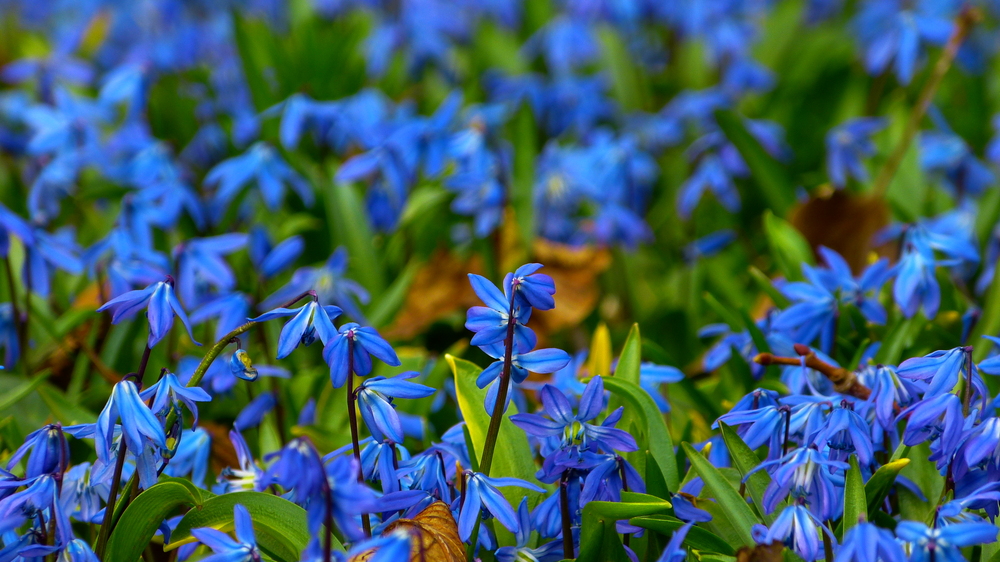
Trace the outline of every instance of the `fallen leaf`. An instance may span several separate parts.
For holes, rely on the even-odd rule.
[[[752,548],[744,546],[739,549],[736,554],[736,558],[737,562],[782,562],[784,546],[781,542],[776,541],[766,545],[758,545]]]
[[[400,519],[386,527],[383,532],[383,536],[402,532],[410,537],[411,543],[410,562],[465,562],[465,552],[462,541],[459,537],[457,525],[449,507],[441,501],[436,501],[411,519]],[[375,554],[375,550],[369,550],[351,558],[349,562],[366,562]]]
[[[857,275],[866,266],[872,250],[872,241],[875,234],[889,223],[889,207],[882,199],[863,195],[854,195],[841,190],[821,189],[820,192],[792,210],[790,217],[791,224],[805,236],[814,252],[821,245],[831,248],[843,256]]]
[[[453,253],[440,249],[418,270],[409,289],[403,306],[391,325],[382,334],[389,339],[408,340],[424,332],[426,328],[435,322],[456,312],[481,304],[471,287],[467,273],[482,273],[481,259],[477,256],[467,259],[461,259]]]
[[[546,266],[540,271],[554,278],[556,289],[556,307],[551,310],[532,313],[532,326],[537,332],[552,333],[567,327],[576,326],[592,313],[598,302],[600,295],[598,276],[610,267],[611,259],[608,249],[591,246],[571,246],[538,239],[533,246],[534,261]]]

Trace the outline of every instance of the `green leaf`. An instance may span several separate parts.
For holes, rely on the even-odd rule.
[[[845,479],[844,513],[840,527],[840,537],[842,540],[845,533],[859,522],[859,518],[863,516],[867,517],[868,505],[865,487],[856,456],[852,455],[849,460],[850,466]]]
[[[773,281],[758,268],[751,265],[748,269],[751,278],[762,292],[768,295],[777,307],[781,309],[786,308],[789,304],[789,300],[774,286]]]
[[[875,358],[876,363],[897,365],[902,356],[904,350],[912,346],[914,339],[922,327],[923,321],[915,317],[900,320],[889,329]],[[985,346],[976,346],[976,349],[987,347]],[[982,325],[982,321],[977,325]]]
[[[234,508],[238,503],[247,509],[251,517],[258,545],[265,554],[277,562],[297,562],[310,541],[306,511],[297,505],[278,496],[259,492],[239,492],[214,497],[196,509],[189,511],[181,520],[172,534],[170,543],[164,550],[171,550],[195,540],[191,533],[191,529],[207,527],[227,532],[234,528]],[[336,550],[343,551],[343,545],[333,536],[333,545]],[[133,558],[121,562],[135,562]]]
[[[787,279],[795,281],[802,280],[803,276],[801,269],[802,264],[813,264],[814,262],[812,250],[803,235],[788,222],[778,217],[769,210],[764,215],[763,221],[765,234],[771,254],[781,272]]]
[[[614,376],[620,380],[625,380],[639,385],[640,379],[640,369],[642,345],[641,340],[640,331],[638,323],[634,323],[629,332],[618,361]]]
[[[64,425],[75,425],[89,423],[93,423],[97,420],[97,415],[69,401],[61,391],[48,384],[41,384],[36,390],[56,419]]]
[[[742,439],[732,428],[723,422],[719,422],[722,435],[734,466],[745,480],[746,487],[759,514],[768,526],[776,519],[776,512],[771,514],[765,514],[763,504],[764,492],[772,480],[765,470],[755,472],[747,478],[747,474],[761,462],[758,456]]]
[[[474,363],[449,355],[445,357],[454,374],[456,397],[473,445],[468,454],[479,459],[482,455],[490,420],[490,416],[484,406],[486,390],[478,388],[475,381],[482,370]],[[512,401],[501,422],[491,469],[491,474],[519,478],[538,485],[535,475],[537,469],[526,434],[509,420],[510,416],[519,412]],[[540,493],[513,487],[506,487],[501,490],[512,506],[518,505],[522,497],[528,497],[530,509],[534,507],[542,497]],[[513,535],[499,526],[497,531],[501,545],[516,543]]]
[[[1000,275],[994,277],[987,291],[982,315],[972,332],[969,342],[982,342],[982,335],[993,335],[1000,332]],[[995,345],[984,342],[974,346],[973,355],[974,360],[978,362],[986,358]]]
[[[45,373],[41,375],[36,375],[31,379],[20,384],[14,388],[6,391],[0,399],[0,412],[4,411],[19,402],[30,394],[44,382],[48,379],[50,373]]]
[[[878,469],[871,477],[865,486],[865,493],[867,500],[867,511],[869,520],[873,519],[875,513],[881,509],[883,501],[888,494],[897,476],[903,468],[909,464],[910,460],[906,458],[891,461]]]
[[[347,248],[349,259],[348,263],[349,275],[358,281],[368,289],[374,302],[378,302],[385,286],[383,266],[379,258],[382,254],[374,244],[375,236],[370,227],[363,203],[355,190],[352,186],[329,182],[323,186],[328,219],[333,237],[333,245],[343,245]]]
[[[754,136],[748,131],[742,118],[731,110],[720,110],[715,113],[717,122],[723,132],[736,148],[745,161],[769,208],[778,214],[783,216],[794,201],[795,187],[784,166],[771,156]]]
[[[175,514],[179,509],[199,505],[201,501],[201,494],[192,491],[189,487],[175,481],[165,481],[154,485],[137,496],[129,505],[113,530],[107,545],[105,562],[134,562],[139,559],[163,520]]]
[[[670,503],[662,500],[637,503],[591,501],[583,508],[581,536],[577,562],[596,562],[625,561],[629,560],[622,546],[615,527],[615,521],[626,520],[639,516],[670,513],[672,507]]]
[[[683,544],[695,550],[726,555],[735,555],[735,550],[724,539],[705,529],[695,526],[690,528]],[[660,516],[650,516],[636,517],[629,520],[630,524],[654,531],[664,535],[670,535],[685,523],[674,517],[658,515]]]
[[[616,396],[624,400],[633,410],[641,424],[639,428],[640,434],[635,436],[641,450],[645,448],[650,452],[661,472],[669,491],[677,491],[679,487],[679,472],[673,442],[663,417],[652,398],[646,391],[636,384],[616,377],[604,377],[603,382],[606,389]]]
[[[732,546],[751,546],[755,544],[751,530],[754,524],[761,523],[745,500],[719,470],[687,443],[681,445],[694,469],[705,483],[705,497],[713,498],[717,503],[719,517],[712,521],[721,528],[727,528],[740,543]]]

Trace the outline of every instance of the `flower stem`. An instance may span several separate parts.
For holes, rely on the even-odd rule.
[[[7,282],[9,289],[9,296],[12,314],[19,347],[23,356],[24,351],[27,346],[27,340],[24,328],[23,318],[21,317],[19,307],[17,303],[15,280],[13,272],[13,266],[8,254],[5,259]],[[29,375],[26,368],[25,376]]]
[[[973,379],[972,346],[967,346],[962,349],[965,356],[965,360],[967,373],[967,377],[963,391],[962,404],[963,402],[963,415],[968,416],[972,395]]]
[[[569,470],[564,471],[560,479],[560,505],[562,525],[562,540],[563,544],[564,558],[569,559],[575,558],[574,547],[572,533],[572,525],[569,502],[568,491],[568,478]]]
[[[32,282],[31,263],[29,256],[26,251],[24,267],[25,269],[25,300],[24,321],[22,326],[23,334],[23,347],[21,350],[23,363],[26,375],[30,376],[32,372],[29,360],[30,336],[30,325],[31,315],[30,311],[31,305],[31,286]]]
[[[326,503],[325,522],[326,530],[324,542],[324,562],[331,562],[332,558],[332,540],[333,518],[332,514],[333,506],[332,492],[328,481],[324,481],[324,500]]]
[[[363,470],[361,464],[359,438],[359,428],[357,419],[356,402],[356,396],[354,386],[354,354],[353,356],[355,342],[350,338],[348,338],[348,364],[347,393],[347,405],[353,448],[353,453],[358,465],[358,472],[357,477],[359,484],[364,482]],[[365,513],[362,516],[362,523],[366,537],[371,537],[371,526],[369,514]]]
[[[902,138],[888,158],[874,181],[872,191],[876,197],[883,197],[902,162],[909,147],[945,75],[951,66],[961,45],[974,25],[983,18],[978,8],[966,7],[958,16],[954,31],[945,46],[919,96],[917,104],[913,108],[906,124]]]
[[[507,331],[504,341],[505,350],[502,371],[498,382],[499,386],[496,400],[491,417],[480,462],[479,472],[489,477],[501,422],[506,408],[508,390],[510,383],[515,324],[514,305],[515,300],[512,295],[508,313]]]

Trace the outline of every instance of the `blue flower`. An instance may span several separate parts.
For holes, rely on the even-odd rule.
[[[49,424],[32,432],[26,437],[24,442],[9,459],[7,465],[7,470],[12,470],[30,451],[24,477],[31,478],[45,474],[62,474],[67,468],[69,464],[69,449],[60,424]]]
[[[403,428],[393,402],[394,398],[414,399],[427,397],[435,393],[435,389],[407,380],[419,376],[417,372],[409,371],[390,378],[382,377],[368,378],[359,385],[356,391],[360,413],[375,440],[381,441],[386,438],[395,443],[403,443]]]
[[[919,391],[914,385],[899,378],[892,366],[877,365],[867,367],[861,370],[858,376],[860,382],[871,389],[871,394],[866,402],[869,406],[874,408],[876,421],[884,431],[894,430],[896,417],[895,409],[908,407],[917,398]]]
[[[173,251],[178,267],[178,281],[177,289],[179,296],[191,307],[206,301],[206,287],[213,286],[219,294],[226,294],[235,288],[236,282],[235,275],[222,257],[243,248],[246,244],[247,235],[238,233],[233,233],[211,237],[194,239],[180,243]]]
[[[116,324],[123,319],[131,318],[136,312],[144,307],[148,308],[146,315],[149,322],[149,334],[146,345],[151,348],[157,344],[172,329],[174,314],[178,317],[184,325],[191,340],[197,345],[201,345],[193,337],[189,320],[173,291],[173,278],[168,276],[166,280],[152,284],[145,289],[130,291],[115,298],[101,306],[97,311],[112,310],[112,323]]]
[[[474,274],[469,274],[470,283],[479,298],[487,305],[486,307],[476,306],[468,309],[465,327],[476,333],[471,340],[472,345],[483,346],[504,341],[508,330],[508,322],[512,309],[515,322],[513,330],[515,350],[528,351],[534,348],[537,339],[533,331],[526,327],[526,323],[530,317],[531,307],[523,304],[518,300],[512,300],[511,295],[501,293],[487,278]]]
[[[656,562],[682,562],[688,558],[688,551],[683,546],[687,534],[693,525],[693,523],[687,523],[675,530],[670,540],[661,555]]]
[[[903,436],[903,443],[911,446],[932,440],[932,460],[938,460],[941,465],[946,464],[950,458],[952,453],[959,445],[964,425],[961,400],[953,394],[947,393],[922,400],[901,411],[897,419],[908,419]]]
[[[612,427],[622,413],[617,411],[608,416],[603,425],[595,425],[588,422],[596,418],[604,409],[604,392],[603,379],[597,375],[588,383],[579,403],[578,411],[574,414],[571,401],[558,389],[550,385],[544,386],[539,394],[543,409],[550,419],[537,414],[515,414],[510,418],[513,423],[530,435],[542,438],[555,438],[559,449],[570,449],[578,446],[582,450],[591,449],[595,452],[599,448],[607,452],[615,451],[628,452],[638,450],[634,438],[625,431]],[[547,479],[554,475],[555,470],[543,468]]]
[[[164,472],[170,476],[177,477],[189,476],[191,482],[204,489],[212,443],[212,438],[208,431],[202,428],[183,430],[176,452],[167,465]]]
[[[641,477],[635,468],[621,455],[609,454],[590,454],[587,464],[589,471],[586,475],[579,499],[581,506],[593,500],[621,502],[621,491],[645,493],[646,487]]]
[[[233,425],[236,430],[241,431],[258,426],[266,415],[277,405],[277,398],[273,392],[266,392],[259,395],[243,408],[234,420]]]
[[[820,448],[829,447],[830,461],[845,461],[852,454],[856,454],[861,466],[869,466],[874,456],[874,446],[871,436],[871,429],[866,420],[853,410],[853,404],[843,400],[838,408],[834,409],[827,419],[821,430],[813,436],[812,443]]]
[[[943,45],[951,34],[953,25],[950,19],[952,11],[945,8],[948,3],[934,2],[918,2],[911,7],[898,0],[868,2],[863,4],[854,22],[857,35],[862,47],[866,70],[874,76],[892,68],[901,83],[908,84],[916,71],[918,60],[925,51],[927,45]]]
[[[36,515],[48,513],[49,520],[54,520],[56,528],[56,540],[60,542],[73,535],[69,522],[58,501],[56,475],[44,475],[23,480],[6,480],[0,481],[0,517],[0,535],[14,531]],[[15,489],[22,486],[27,487],[23,490],[4,497],[8,489]]]
[[[823,525],[805,506],[798,504],[793,504],[784,509],[768,530],[764,538],[764,544],[780,541],[808,562],[818,560],[823,554],[823,548],[816,528]]]
[[[684,257],[689,263],[693,263],[702,258],[710,257],[719,253],[736,239],[736,232],[730,229],[724,229],[709,234],[694,241],[685,246],[684,251]]]
[[[173,408],[178,408],[182,402],[194,416],[194,425],[197,425],[198,415],[198,410],[195,402],[206,402],[211,401],[211,396],[200,387],[186,387],[179,382],[175,374],[167,372],[153,385],[140,393],[140,399],[145,400],[153,399],[149,409],[161,416],[166,416],[167,411]]]
[[[252,146],[242,155],[225,160],[208,172],[205,179],[205,185],[218,185],[213,201],[215,205],[215,220],[220,220],[225,210],[244,187],[252,181],[256,182],[258,188],[267,208],[273,211],[280,206],[284,195],[286,184],[291,186],[308,207],[314,203],[314,195],[309,185],[301,176],[285,163],[274,149],[265,143],[259,142]]]
[[[207,302],[191,313],[189,319],[192,325],[198,325],[213,318],[217,319],[214,335],[216,342],[224,336],[241,325],[246,321],[250,306],[250,300],[249,295],[235,291]]]
[[[865,521],[860,521],[847,531],[841,544],[836,548],[835,562],[872,562],[879,560],[886,562],[905,562],[907,559],[901,545],[895,538],[890,530],[881,528]]]
[[[826,138],[827,159],[826,160],[828,173],[833,184],[838,188],[846,186],[848,177],[852,177],[859,182],[868,182],[868,173],[863,164],[862,159],[876,154],[877,150],[871,139],[872,135],[882,130],[886,125],[887,121],[883,118],[866,117],[853,119],[831,129]]]
[[[239,466],[235,468],[226,466],[219,474],[219,482],[222,493],[226,493],[238,491],[256,490],[265,488],[270,483],[264,480],[265,473],[255,462],[244,439],[238,429],[232,429],[229,436],[236,454]]]
[[[681,218],[689,218],[703,195],[707,191],[711,191],[726,210],[732,213],[737,212],[741,206],[740,199],[735,184],[720,158],[713,154],[708,154],[701,159],[694,172],[682,185],[678,193],[677,209]]]
[[[290,236],[273,247],[265,230],[261,227],[253,227],[249,233],[248,252],[251,262],[262,279],[268,279],[282,272],[292,265],[302,253],[305,243],[301,236]]]
[[[925,398],[929,398],[952,392],[960,381],[967,378],[967,367],[973,366],[969,355],[972,351],[972,347],[959,347],[949,350],[941,350],[935,351],[923,357],[906,359],[897,367],[896,372],[899,377],[913,381],[922,390]],[[981,382],[975,386],[985,387]],[[973,373],[974,379],[977,374]]]
[[[262,554],[257,545],[251,517],[245,506],[236,503],[234,510],[235,540],[228,535],[214,528],[206,527],[192,529],[191,534],[200,542],[211,549],[214,554],[203,559],[209,562],[257,562],[262,559]]]
[[[63,476],[62,491],[60,498],[60,504],[65,512],[79,521],[89,523],[101,523],[102,501],[107,499],[110,488],[111,471],[106,471],[108,479],[101,479],[96,466],[92,468],[88,461],[71,467]]]
[[[323,351],[323,356],[330,369],[331,381],[335,389],[341,387],[346,381],[352,366],[354,373],[360,376],[366,376],[371,372],[372,366],[371,355],[391,366],[399,366],[401,362],[389,343],[381,337],[375,329],[370,327],[362,327],[356,323],[347,323],[340,327],[338,331],[329,341]]]
[[[978,261],[977,249],[967,240],[948,232],[932,231],[933,221],[907,227],[904,232],[902,257],[895,267],[896,279],[893,290],[893,295],[898,305],[907,317],[913,317],[922,305],[926,318],[934,318],[940,305],[940,288],[934,274],[936,265],[950,266],[959,264],[959,260],[974,262]],[[935,249],[949,256],[952,260],[936,260],[934,253]]]
[[[260,305],[262,309],[270,308],[285,302],[309,290],[313,290],[321,301],[333,303],[341,308],[356,321],[365,321],[358,304],[368,304],[369,294],[360,284],[344,276],[347,270],[347,250],[340,246],[328,259],[326,263],[319,267],[307,267],[298,269],[287,284],[265,299]]]
[[[532,524],[528,506],[528,498],[524,497],[518,507],[517,512],[518,525],[515,533],[516,545],[501,547],[494,554],[497,562],[520,562],[524,560],[532,560],[540,562],[552,562],[562,559],[562,546],[560,541],[551,541],[534,548],[529,546],[532,528]]]
[[[920,163],[922,168],[931,175],[942,178],[942,182],[949,192],[955,196],[961,196],[967,194],[977,196],[996,183],[996,178],[990,168],[978,159],[964,140],[948,128],[941,118],[938,125],[943,125],[942,130],[923,132],[920,136]]]
[[[465,493],[461,499],[460,513],[458,521],[459,534],[463,541],[468,541],[471,535],[475,523],[481,512],[486,516],[492,515],[506,528],[513,533],[517,532],[520,528],[517,516],[508,501],[498,489],[498,487],[515,486],[538,492],[543,492],[542,488],[521,479],[509,477],[494,478],[476,472],[466,471],[464,475],[465,483]]]
[[[842,481],[842,476],[836,477],[832,471],[836,469],[847,471],[849,464],[831,459],[817,449],[804,447],[793,450],[779,459],[764,462],[753,469],[748,475],[762,469],[773,470],[771,481],[764,493],[762,508],[768,513],[773,512],[780,502],[790,495],[795,499],[807,503],[811,511],[821,520],[833,519],[839,512],[842,506],[843,494],[838,492],[838,486]]]
[[[542,373],[554,373],[569,364],[570,360],[569,354],[560,349],[550,348],[519,353],[515,350],[511,355],[511,376],[514,383],[521,384],[526,380],[529,372]],[[483,388],[500,376],[504,364],[505,350],[501,342],[480,346],[485,353],[496,360],[483,370],[477,379],[477,387]]]
[[[896,527],[895,531],[898,538],[909,543],[911,547],[910,562],[959,562],[966,560],[960,549],[964,547],[995,542],[997,535],[997,529],[992,523],[978,522],[957,523],[939,528],[929,528],[925,524],[914,521],[902,521]]]
[[[162,448],[166,448],[166,437],[161,423],[141,399],[134,382],[126,379],[114,385],[109,401],[99,415],[95,427],[95,439],[98,458],[107,465],[114,462],[111,455],[116,423],[120,420],[123,438],[130,452],[139,457],[145,449],[148,443]]]
[[[785,426],[790,423],[791,409],[787,406],[765,405],[757,408],[735,411],[720,416],[719,420],[733,426],[747,426],[738,428],[738,432],[747,445],[755,449],[767,444],[772,457],[777,457],[781,452],[784,444]]]
[[[248,320],[254,322],[262,322],[280,317],[293,316],[291,320],[285,324],[279,336],[277,354],[277,359],[282,359],[286,357],[301,343],[306,346],[311,345],[318,337],[325,346],[336,338],[337,332],[331,320],[340,315],[341,309],[333,305],[319,306],[318,297],[314,296],[308,303],[297,309],[278,308],[257,317]]]

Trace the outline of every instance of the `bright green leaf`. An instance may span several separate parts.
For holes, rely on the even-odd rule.
[[[753,524],[761,523],[745,500],[719,470],[687,443],[682,443],[682,447],[686,453],[693,468],[705,483],[705,496],[715,499],[722,520],[712,521],[721,527],[728,527],[739,540],[739,544],[733,546],[751,546],[755,544],[751,531]]]
[[[757,455],[739,436],[731,427],[720,421],[721,432],[734,467],[740,472],[741,476],[745,478],[746,488],[765,524],[770,525],[776,517],[776,513],[764,514],[763,501],[764,492],[772,480],[765,470],[758,470],[747,478],[747,474],[761,462]]]
[[[139,559],[163,520],[173,515],[181,508],[196,506],[201,502],[201,495],[192,492],[188,486],[174,481],[165,481],[154,485],[140,494],[131,502],[112,532],[108,542],[105,562],[134,562]]]

